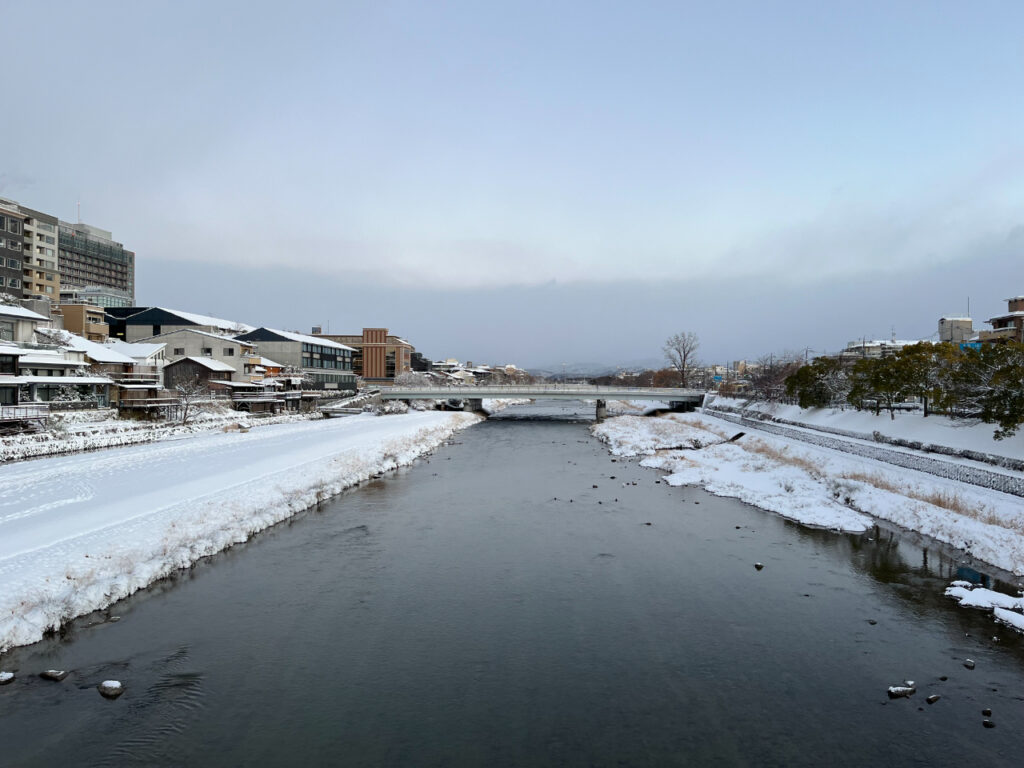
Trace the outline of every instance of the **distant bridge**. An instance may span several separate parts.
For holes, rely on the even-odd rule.
[[[380,389],[380,397],[384,400],[407,400],[424,399],[445,400],[454,399],[463,400],[465,410],[482,410],[482,399],[510,399],[517,398],[596,401],[596,413],[598,420],[606,416],[606,404],[608,400],[652,400],[667,403],[670,408],[681,410],[692,410],[703,403],[705,392],[701,390],[678,388],[626,387],[543,383],[539,384],[421,387],[399,386],[387,387]]]

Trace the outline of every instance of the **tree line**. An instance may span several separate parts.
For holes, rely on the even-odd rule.
[[[888,411],[893,419],[899,405],[911,398],[920,398],[924,405],[924,415],[933,410],[955,417],[976,419],[999,426],[993,437],[1000,439],[1012,436],[1024,422],[1024,344],[989,344],[962,348],[958,345],[921,343],[906,346],[893,356],[860,359],[852,362],[822,357],[799,367],[785,378],[785,393],[803,408],[828,406],[846,402],[859,410]]]

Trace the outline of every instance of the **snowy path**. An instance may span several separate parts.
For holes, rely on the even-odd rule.
[[[200,558],[215,553],[379,471],[408,463],[458,429],[479,421],[477,416],[459,413],[415,412],[400,416],[378,417],[367,416],[269,426],[242,433],[207,434],[163,442],[0,466],[0,649],[33,641],[68,618],[101,608]]]

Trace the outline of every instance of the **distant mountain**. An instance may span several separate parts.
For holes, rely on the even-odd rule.
[[[664,360],[657,358],[646,358],[642,359],[625,361],[615,364],[595,362],[584,362],[549,364],[541,366],[527,368],[530,373],[536,376],[562,378],[563,372],[567,376],[583,376],[594,377],[614,374],[622,370],[633,371],[652,369],[659,369],[665,366]]]

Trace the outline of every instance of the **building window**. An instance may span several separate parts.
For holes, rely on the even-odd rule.
[[[8,286],[12,288],[21,288],[21,280],[16,278],[10,278],[8,282]]]
[[[9,269],[10,268],[20,269],[22,265],[20,260],[14,259],[8,259],[7,261]]]
[[[45,285],[47,286],[44,286],[44,292],[49,294],[53,294],[54,290],[53,286],[49,285]]]
[[[0,321],[0,339],[10,341],[14,339],[14,321]]]
[[[21,222],[11,218],[8,222],[8,229],[11,233],[16,234],[22,234]]]
[[[234,356],[235,352],[235,348],[224,348],[223,351],[224,356]]]
[[[174,348],[172,353],[176,356],[184,356],[185,354],[185,348]]]
[[[19,241],[10,240],[12,241],[8,241],[8,246],[11,250],[20,251],[22,250],[22,243]]]
[[[201,351],[202,356],[208,356],[212,357],[212,348],[202,348]]]

